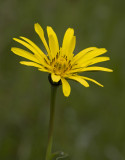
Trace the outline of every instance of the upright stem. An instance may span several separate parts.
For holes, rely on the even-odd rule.
[[[51,85],[51,98],[50,109],[50,113],[49,128],[48,143],[47,147],[46,156],[46,160],[51,160],[51,155],[52,153],[51,152],[52,148],[53,134],[54,118],[55,112],[55,102],[56,96],[57,86]]]

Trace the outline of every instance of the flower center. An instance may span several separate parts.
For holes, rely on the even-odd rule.
[[[53,59],[51,63],[52,69],[53,67],[53,72],[57,75],[63,75],[67,70],[71,69],[71,67],[70,60],[67,60],[67,56],[59,56],[59,58],[57,54],[56,58]]]

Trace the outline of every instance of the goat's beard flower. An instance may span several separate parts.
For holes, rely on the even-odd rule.
[[[29,60],[31,61],[21,61],[20,63],[24,65],[37,67],[39,71],[47,72],[51,74],[51,78],[53,82],[57,82],[61,81],[62,83],[62,89],[65,96],[67,97],[70,95],[71,89],[70,85],[69,84],[66,79],[71,79],[76,81],[80,83],[86,87],[90,87],[87,81],[85,80],[91,81],[102,87],[104,86],[102,85],[96,81],[90,78],[78,75],[78,73],[84,72],[87,71],[101,71],[112,72],[112,70],[107,68],[95,66],[92,66],[97,63],[110,60],[110,58],[108,57],[101,57],[99,56],[107,52],[108,51],[104,48],[89,47],[79,52],[78,54],[74,55],[73,53],[75,48],[76,42],[76,38],[74,35],[74,31],[72,28],[68,28],[65,33],[62,45],[62,47],[59,47],[58,39],[57,38],[56,34],[50,26],[47,27],[47,30],[49,45],[47,43],[44,36],[44,32],[40,25],[37,22],[35,25],[35,30],[44,45],[47,52],[47,55],[43,53],[43,52],[37,45],[27,38],[23,37],[19,37],[21,39],[13,38],[14,40],[28,48],[32,53],[22,49],[14,47],[11,48],[11,51],[16,54]]]

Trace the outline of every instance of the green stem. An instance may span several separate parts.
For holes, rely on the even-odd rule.
[[[54,119],[55,111],[55,102],[56,96],[57,86],[51,85],[51,98],[50,109],[50,113],[49,128],[48,143],[47,147],[46,156],[46,160],[51,160],[51,156],[52,152],[51,153],[52,148],[53,134]]]

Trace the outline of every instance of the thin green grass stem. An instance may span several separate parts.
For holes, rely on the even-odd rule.
[[[51,160],[52,154],[52,149],[53,135],[54,122],[55,110],[55,105],[56,93],[58,86],[51,85],[51,95],[50,110],[50,114],[49,127],[48,142],[46,154],[46,159],[44,160]]]

